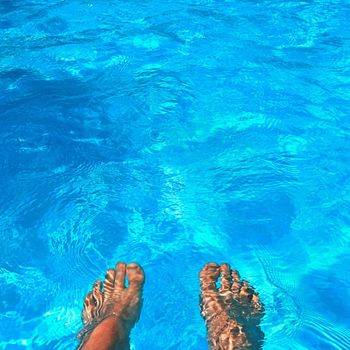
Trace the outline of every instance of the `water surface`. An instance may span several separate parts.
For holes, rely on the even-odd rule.
[[[267,310],[262,326],[266,335],[265,350],[350,349],[349,263],[350,215],[349,29],[350,5],[348,1],[171,1],[0,0],[0,251],[0,349],[75,349],[73,339],[80,326],[80,312],[84,296],[95,279],[103,277],[105,270],[119,260],[138,261],[144,266],[147,276],[143,314],[132,336],[133,350],[206,350],[205,329],[198,310],[198,270],[208,261],[229,262],[257,287]]]

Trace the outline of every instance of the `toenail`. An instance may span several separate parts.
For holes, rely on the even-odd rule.
[[[215,263],[209,263],[206,265],[206,269],[207,268],[211,270],[220,268],[219,267],[219,265]]]
[[[137,269],[139,267],[138,264],[134,263],[131,263],[127,265],[127,269]]]

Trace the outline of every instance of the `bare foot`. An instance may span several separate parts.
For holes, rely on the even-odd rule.
[[[115,269],[109,269],[106,274],[102,289],[102,282],[99,280],[94,283],[92,291],[88,293],[84,301],[84,306],[82,314],[82,319],[84,327],[78,334],[77,338],[81,340],[78,350],[88,350],[92,349],[97,350],[120,350],[129,349],[129,336],[131,330],[140,317],[142,302],[142,289],[145,279],[143,270],[139,265],[134,263],[126,265],[125,263],[121,262],[117,264]],[[127,289],[125,286],[125,275],[129,283]]]
[[[261,349],[264,335],[259,326],[260,320],[263,315],[264,309],[260,301],[258,296],[246,281],[241,281],[238,271],[232,270],[228,264],[207,263],[200,272],[200,279],[201,291],[200,300],[201,314],[205,320],[208,332],[208,341],[211,350],[238,350],[247,349],[254,350]],[[221,285],[218,289],[216,284],[221,274]]]

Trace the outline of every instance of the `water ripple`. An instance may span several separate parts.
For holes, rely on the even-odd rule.
[[[84,295],[95,279],[102,278],[106,269],[122,259],[142,262],[147,274],[144,313],[133,335],[133,347],[140,349],[206,349],[205,330],[198,311],[198,270],[209,260],[230,262],[259,289],[267,309],[263,324],[267,349],[350,349],[347,299],[349,254],[349,130],[348,76],[349,70],[348,5],[335,0],[323,2],[273,1],[226,3],[197,0],[190,1],[133,3],[122,1],[114,3],[54,0],[44,2],[25,0],[2,0],[0,4],[0,90],[0,190],[0,283],[0,348],[72,349],[74,334],[80,326],[80,311]]]

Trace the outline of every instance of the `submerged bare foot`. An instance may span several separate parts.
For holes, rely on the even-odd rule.
[[[81,340],[78,350],[127,350],[130,348],[129,341],[130,332],[133,327],[140,317],[142,302],[142,289],[145,279],[143,270],[139,265],[134,263],[126,265],[125,263],[121,262],[117,264],[115,269],[109,269],[106,274],[102,289],[102,282],[99,280],[94,283],[92,291],[88,293],[84,301],[84,306],[82,314],[82,319],[84,327],[79,333],[77,337]],[[128,287],[125,286],[125,276],[128,280]]]
[[[205,320],[208,332],[208,339],[210,350],[240,350],[245,349],[256,350],[261,349],[264,335],[259,326],[260,320],[263,315],[264,309],[260,301],[258,296],[246,281],[241,281],[238,271],[232,270],[228,264],[207,263],[200,272],[200,279],[201,291],[200,300],[201,314]],[[220,281],[221,285],[218,289],[216,284],[221,276]]]

